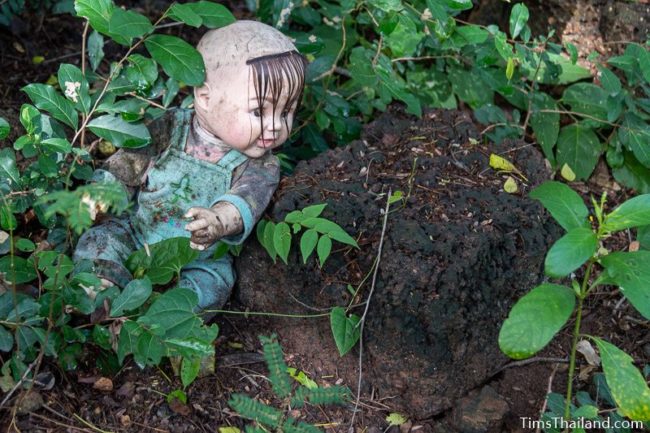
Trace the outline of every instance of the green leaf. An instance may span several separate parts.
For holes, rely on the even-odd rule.
[[[633,420],[650,421],[650,389],[640,371],[634,366],[632,357],[615,346],[599,338],[591,337],[598,345],[607,384],[621,414]]]
[[[394,98],[402,101],[407,104],[407,112],[421,117],[422,110],[420,100],[414,95],[409,92],[403,79],[394,72],[389,61],[385,60],[377,63],[375,70],[376,75],[380,80],[382,84]]]
[[[15,217],[12,212],[11,208],[7,206],[0,206],[0,227],[4,230],[15,230],[17,227],[17,221]],[[2,251],[3,254],[6,251]],[[7,250],[9,248],[7,245]],[[3,243],[7,241],[3,241]]]
[[[16,247],[19,251],[26,252],[31,252],[35,250],[36,246],[31,240],[25,238],[21,238],[16,241]]]
[[[638,58],[637,60],[643,76],[646,82],[650,84],[650,54],[647,48],[637,44],[629,44],[639,48],[635,51],[638,53]]]
[[[70,64],[61,64],[58,71],[58,79],[59,85],[63,90],[66,97],[73,102],[78,110],[87,114],[90,110],[91,106],[91,100],[89,94],[89,85],[81,70],[75,66]]]
[[[638,227],[650,224],[650,194],[644,194],[632,198],[626,201],[615,209],[610,213],[605,216],[604,229],[609,232],[614,232],[634,227]]]
[[[573,419],[585,418],[586,419],[598,419],[598,407],[591,405],[584,405],[579,408],[575,411],[572,414]]]
[[[78,127],[78,115],[72,103],[57,93],[55,89],[49,85],[34,83],[26,86],[22,89],[30,98],[36,107],[40,109],[48,112],[56,119],[75,129]]]
[[[597,135],[592,129],[579,124],[572,124],[563,127],[560,131],[557,143],[557,161],[558,167],[567,164],[575,174],[577,179],[585,180],[591,175],[602,152],[602,147]]]
[[[147,17],[131,10],[124,10],[120,8],[115,8],[109,21],[109,33],[122,36],[129,39],[138,38],[153,31],[154,27],[153,26]]]
[[[563,94],[562,101],[570,106],[572,111],[583,114],[603,120],[607,120],[607,108],[606,104],[607,98],[607,92],[600,87],[590,83],[578,83],[572,85],[565,90]]]
[[[202,85],[205,79],[205,66],[202,58],[199,52],[193,47],[181,39],[173,36],[155,34],[151,36],[145,41],[145,45],[154,60],[160,64],[165,72],[171,77],[192,86],[198,86]]]
[[[72,151],[72,146],[70,142],[66,139],[62,138],[48,138],[48,139],[41,141],[40,145],[42,148],[54,153],[60,153],[66,155]]]
[[[201,358],[197,357],[193,357],[191,358],[183,358],[181,365],[181,374],[180,374],[183,387],[187,387],[195,380],[198,375],[200,371],[201,363]]]
[[[451,36],[457,35],[467,44],[471,45],[475,45],[480,44],[486,41],[489,35],[488,31],[478,26],[474,25],[464,25],[462,26],[457,26],[455,29],[455,33]]]
[[[558,110],[555,100],[545,93],[537,93],[533,94],[532,105],[533,111],[530,119],[530,123],[534,133],[543,150],[545,156],[554,166],[555,160],[553,150],[558,138],[560,127],[560,114],[557,112],[539,112],[542,110]]]
[[[112,14],[115,8],[113,4],[112,0],[75,0],[75,10],[78,16],[85,17],[89,20],[91,27],[97,31],[105,34],[109,32],[109,22]]]
[[[0,179],[6,180],[9,185],[13,188],[18,189],[21,185],[20,174],[17,167],[15,154],[13,150],[9,148],[0,149]]]
[[[640,243],[641,248],[646,250],[650,250],[650,225],[645,225],[647,226],[642,226],[638,228],[637,234],[637,238],[636,238]]]
[[[301,238],[300,244],[301,254],[303,258],[303,263],[307,264],[306,263],[308,259],[312,253],[317,244],[318,240],[318,232],[314,229],[309,229],[304,232]]]
[[[190,26],[196,27],[200,27],[202,23],[202,18],[194,11],[191,3],[187,4],[182,4],[174,3],[168,15],[172,19],[179,22],[182,22]]]
[[[158,365],[165,353],[164,349],[164,345],[162,341],[158,336],[146,331],[144,331],[138,338],[133,351],[135,362],[142,368],[147,365]]]
[[[277,253],[275,249],[273,240],[274,240],[275,225],[272,221],[268,221],[264,226],[261,244],[266,250],[269,255],[275,264]]]
[[[13,257],[13,268],[12,265],[12,256],[5,256],[0,259],[0,273],[4,273],[6,274],[4,278],[11,283],[20,284],[29,282],[33,280],[37,277],[34,264],[32,260],[27,260],[20,257]]]
[[[284,263],[287,264],[288,255],[290,250],[291,242],[291,230],[288,224],[284,222],[281,222],[276,225],[273,235],[273,245],[275,250]]]
[[[418,32],[417,27],[411,18],[407,15],[400,14],[398,17],[398,23],[394,30],[388,35],[383,38],[386,44],[391,50],[392,54],[396,57],[410,56],[414,54],[419,44],[425,36],[423,32]]]
[[[93,31],[88,38],[87,47],[87,52],[89,61],[91,65],[91,69],[95,72],[101,61],[104,57],[104,53],[103,49],[104,45],[104,40],[102,35],[96,31]]]
[[[499,346],[503,353],[514,359],[524,359],[532,356],[548,344],[553,337],[564,325],[572,314],[575,304],[575,296],[572,290],[567,287],[558,285],[545,283],[536,287],[523,297],[515,304],[506,320],[503,324],[499,336]]]
[[[375,7],[384,11],[384,12],[401,11],[404,7],[401,1],[397,0],[369,0],[368,3]]]
[[[128,283],[120,295],[113,301],[110,313],[110,317],[115,317],[123,315],[124,312],[133,310],[141,306],[148,299],[152,292],[152,287],[151,282],[146,276],[142,279],[135,279]]]
[[[7,329],[0,325],[0,351],[7,352],[11,351],[14,342],[13,335]]]
[[[627,112],[625,115],[621,126],[618,130],[618,136],[622,144],[632,151],[637,160],[646,167],[650,167],[650,126],[642,119],[633,113]]]
[[[567,52],[569,53],[570,57],[571,63],[575,65],[577,61],[578,57],[578,52],[577,48],[574,44],[570,43],[566,43],[565,46]]]
[[[10,130],[10,126],[9,124],[4,118],[0,117],[0,140],[5,139],[9,134]]]
[[[454,10],[460,10],[458,11],[468,10],[472,8],[473,7],[472,0],[445,0],[446,5],[451,9]]]
[[[393,412],[386,417],[386,421],[388,422],[390,426],[399,426],[406,423],[409,420],[405,416],[399,413]]]
[[[561,226],[568,231],[579,228],[585,228],[589,227],[587,219],[589,212],[582,199],[578,194],[564,183],[553,181],[547,181],[534,189],[530,194],[530,197],[540,201],[558,223]]]
[[[146,126],[141,123],[131,123],[124,121],[120,116],[104,115],[94,119],[87,125],[90,130],[98,136],[107,140],[117,147],[133,148],[137,148],[145,146],[151,142],[151,136]]]
[[[302,214],[306,216],[307,217],[319,217],[320,215],[327,205],[326,203],[324,204],[318,204],[309,206],[302,209]]]
[[[530,58],[525,59],[520,66],[523,75],[530,80],[543,84],[567,84],[587,78],[591,78],[591,72],[587,69],[581,66],[574,64],[568,59],[560,55],[545,51],[542,58],[539,53],[531,53]]]
[[[209,1],[200,1],[187,4],[195,13],[201,17],[203,25],[209,28],[219,28],[235,22],[235,18],[229,10],[225,6]]]
[[[134,321],[128,320],[123,323],[119,336],[117,354],[119,363],[122,364],[125,357],[135,350],[138,338],[142,331],[139,325]]]
[[[126,261],[126,265],[130,272],[136,275],[138,270],[144,271],[149,278],[152,284],[168,284],[174,276],[180,273],[182,267],[196,259],[199,253],[190,247],[188,238],[178,237],[168,239],[149,246],[150,257],[144,248],[133,253]]]
[[[509,22],[509,27],[510,33],[513,39],[517,38],[517,37],[521,32],[524,28],[529,18],[529,11],[525,4],[519,3],[514,5],[511,11]]]
[[[358,341],[360,337],[360,327],[358,325],[360,318],[356,315],[352,314],[346,318],[345,309],[341,307],[336,307],[332,309],[330,316],[330,325],[337,348],[341,357],[350,351]]]
[[[153,85],[158,77],[158,68],[156,63],[151,59],[138,54],[134,54],[128,57],[129,65],[126,70],[126,78],[141,89]]]
[[[650,319],[650,271],[647,266],[650,259],[650,251],[637,251],[635,252],[616,252],[606,256],[601,259],[601,264],[606,270],[609,280],[620,287],[621,291],[629,301],[640,313],[645,319]]]
[[[600,79],[602,85],[605,90],[611,95],[616,95],[621,91],[622,87],[620,79],[611,71],[607,68],[603,66],[599,65],[598,68],[601,74]]]
[[[155,327],[158,334],[163,335],[167,338],[185,338],[191,335],[195,330],[201,326],[202,320],[192,311],[198,304],[198,298],[195,292],[189,289],[181,288],[175,288],[167,291],[157,298],[145,314],[138,319],[138,323],[151,327]]]
[[[321,269],[326,260],[329,256],[331,251],[332,245],[331,238],[327,235],[322,235],[319,240],[317,246],[317,252],[319,259]]]
[[[290,376],[299,383],[304,386],[308,389],[314,389],[318,388],[317,383],[310,379],[304,371],[295,369],[291,367],[287,367],[287,371]]]
[[[598,239],[595,233],[589,228],[577,228],[570,230],[551,247],[546,257],[545,264],[545,273],[551,277],[560,278],[568,275],[587,261],[596,251],[598,247]]]

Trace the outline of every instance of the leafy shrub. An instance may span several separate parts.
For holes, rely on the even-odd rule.
[[[650,319],[650,270],[646,267],[650,260],[650,251],[610,252],[600,245],[615,232],[650,225],[650,194],[640,195],[623,203],[609,213],[605,212],[605,194],[598,203],[592,199],[595,219],[589,216],[589,211],[578,194],[563,183],[548,181],[531,192],[531,197],[539,200],[561,227],[568,232],[548,250],[545,262],[545,273],[551,278],[565,278],[579,269],[584,269],[584,276],[581,283],[572,278],[572,286],[544,283],[534,288],[514,305],[500,332],[499,345],[503,352],[514,359],[522,359],[530,357],[545,347],[575,312],[575,322],[571,349],[567,392],[564,419],[571,419],[572,390],[577,346],[581,334],[580,330],[584,301],[596,287],[604,285],[617,285],[629,303],[646,319]],[[598,347],[607,384],[620,413],[633,420],[650,421],[650,390],[642,374],[634,365],[630,356],[612,344],[596,336],[587,336]]]

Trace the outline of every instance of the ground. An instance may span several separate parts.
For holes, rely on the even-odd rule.
[[[22,431],[126,431],[215,432],[221,426],[245,424],[228,407],[226,402],[231,392],[241,392],[278,404],[271,394],[260,352],[259,334],[278,333],[289,365],[304,371],[321,385],[342,383],[356,389],[354,378],[356,363],[355,353],[339,361],[334,345],[327,335],[302,332],[303,322],[296,319],[234,315],[223,315],[216,320],[222,330],[216,344],[217,368],[215,374],[199,379],[187,389],[188,405],[167,402],[166,394],[181,387],[170,366],[141,371],[131,360],[109,382],[99,381],[104,375],[95,368],[94,353],[89,353],[84,364],[72,372],[63,372],[52,363],[47,363],[44,368],[54,379],[54,388],[39,391],[38,397],[28,395],[24,402],[35,402],[40,409],[16,418],[16,426]],[[495,413],[495,422],[503,432],[523,432],[519,416],[535,417],[542,408],[547,389],[562,393],[566,383],[566,363],[556,361],[566,356],[570,333],[565,330],[534,362],[523,364],[505,364],[502,358],[491,360],[490,368],[499,365],[463,401],[454,401],[434,416],[415,418],[401,431],[445,432],[460,427],[470,432],[471,424],[464,416],[469,413],[475,417]],[[0,29],[0,62],[3,72],[0,77],[0,93],[4,102],[0,115],[16,125],[21,104],[28,101],[18,89],[28,83],[45,81],[65,58],[78,63],[82,23],[65,16],[49,16],[39,21],[35,16],[16,23],[11,30]],[[618,48],[617,41],[642,37],[639,32],[647,32],[647,4],[595,0],[572,2],[568,6],[542,11],[542,3],[531,2],[531,14],[535,14],[534,4],[544,18],[535,22],[558,26],[568,41],[576,42],[584,58],[593,49],[605,54]],[[643,363],[650,359],[650,341],[647,322],[639,321],[629,305],[620,302],[620,293],[607,290],[592,297],[584,316],[584,332],[604,336]],[[386,427],[385,416],[398,409],[389,395],[375,395],[375,390],[366,388],[362,394],[360,411],[355,422],[356,432],[382,432]],[[331,409],[310,407],[292,415],[320,424],[332,432],[345,432],[351,420],[351,406]],[[599,195],[603,187],[614,187],[605,173],[603,178],[576,186],[586,198],[591,193]],[[485,180],[476,173],[465,173],[467,185],[480,184]],[[624,198],[626,191],[619,189],[610,196],[613,203]],[[9,411],[0,412],[0,426],[9,426]],[[408,178],[396,179],[396,186],[404,190],[408,187]],[[32,56],[45,56],[46,62],[36,65],[31,62]],[[494,149],[481,143],[477,149],[487,155]],[[589,389],[589,381],[578,381],[578,389]],[[371,137],[379,124],[365,131],[366,137]],[[235,300],[229,308],[236,310],[244,307]],[[627,246],[628,238],[617,239],[621,246]],[[409,131],[413,137],[421,136],[421,130]],[[467,140],[459,140],[459,146],[471,146]],[[319,357],[315,355],[308,347],[318,347]],[[196,35],[189,34],[186,39],[196,42]],[[411,166],[402,166],[401,171],[408,173]],[[335,369],[340,361],[346,370]],[[513,143],[511,148],[520,148],[522,143]],[[11,139],[19,134],[14,128]],[[376,240],[367,247],[376,247]],[[398,427],[387,430],[397,433]],[[393,355],[399,362],[401,354]]]

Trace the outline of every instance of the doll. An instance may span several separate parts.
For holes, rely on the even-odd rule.
[[[194,112],[186,110],[171,110],[150,125],[152,144],[144,149],[131,150],[121,149],[107,160],[104,168],[95,171],[93,181],[119,181],[138,204],[128,218],[112,218],[88,230],[80,239],[73,257],[77,264],[90,263],[104,286],[117,285],[123,287],[133,278],[123,263],[132,252],[146,245],[174,237],[190,237],[190,247],[200,251],[198,258],[183,268],[178,286],[194,289],[199,297],[198,309],[219,308],[227,301],[236,278],[229,254],[217,260],[212,259],[217,240],[238,245],[245,240],[271,199],[279,180],[279,161],[270,151],[287,141],[303,91],[306,62],[289,39],[274,28],[255,21],[240,21],[206,33],[197,46],[206,66],[206,79],[203,85],[194,89]]]

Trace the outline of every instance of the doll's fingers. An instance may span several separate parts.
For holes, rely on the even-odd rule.
[[[189,223],[185,226],[185,230],[192,232],[196,231],[197,230],[204,229],[209,226],[209,222],[205,219],[198,219]]]
[[[192,207],[185,213],[184,218],[194,218],[199,217],[199,218],[203,217],[206,212],[210,212],[209,209],[204,208],[200,207]]]
[[[201,244],[193,243],[195,242],[190,241],[190,246],[191,248],[196,250],[201,251],[205,250],[205,245]]]

